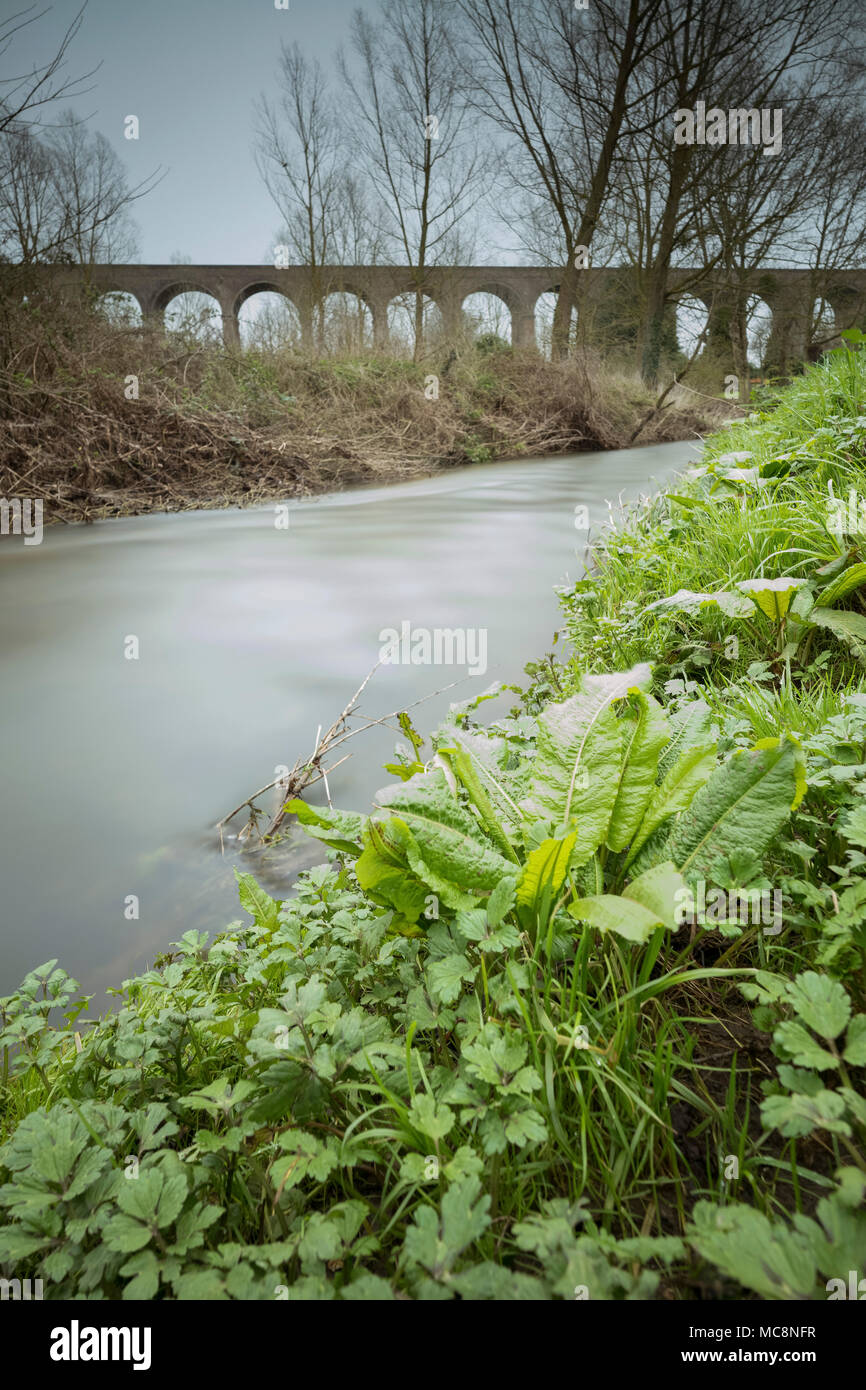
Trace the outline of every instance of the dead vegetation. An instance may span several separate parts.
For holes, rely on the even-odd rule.
[[[45,498],[45,520],[69,522],[148,512],[236,506],[422,476],[444,468],[501,458],[624,447],[652,401],[637,379],[615,374],[590,358],[550,362],[536,354],[438,345],[420,365],[392,357],[314,358],[296,351],[233,353],[194,338],[109,321],[85,302],[70,302],[34,290],[24,299],[20,282],[0,295],[0,496]],[[714,426],[731,408],[720,401],[683,396],[647,425],[639,443],[691,438]]]

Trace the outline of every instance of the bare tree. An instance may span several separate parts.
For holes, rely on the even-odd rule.
[[[795,264],[804,262],[812,272],[813,288],[811,299],[813,311],[809,334],[811,348],[818,351],[835,337],[839,328],[852,328],[862,313],[856,295],[846,304],[837,299],[832,310],[824,298],[828,277],[835,272],[866,265],[866,166],[863,159],[863,131],[866,102],[864,87],[866,70],[864,66],[849,83],[844,95],[820,112],[813,131],[813,150],[821,153],[819,159],[812,158],[803,194],[784,237],[785,250]]]
[[[159,176],[158,172],[131,188],[123,164],[103,135],[89,130],[68,111],[54,128],[7,128],[0,140],[0,247],[5,260],[22,264],[66,262],[86,265],[102,261],[130,259],[136,252],[136,233],[129,209],[153,187]]]
[[[530,202],[538,202],[551,223],[551,241],[564,255],[553,327],[553,354],[562,357],[568,350],[572,312],[578,300],[580,247],[595,250],[616,151],[626,129],[641,128],[647,91],[634,80],[657,38],[655,21],[663,0],[629,0],[627,6],[596,0],[584,11],[577,11],[570,0],[459,0],[471,42],[464,64],[464,79],[478,109],[490,118],[509,141],[509,162],[500,166],[509,172],[513,189]]]
[[[20,130],[6,129],[0,145],[0,255],[4,262],[29,265],[41,260],[61,259],[63,215],[57,195],[56,167],[52,152],[27,128]]]
[[[295,263],[310,267],[313,303],[305,308],[309,316],[315,310],[317,347],[323,349],[326,311],[322,267],[329,264],[372,263],[378,258],[378,239],[368,200],[356,176],[346,168],[345,135],[338,118],[336,101],[320,64],[307,58],[297,44],[282,46],[279,65],[279,94],[275,101],[262,96],[258,102],[256,159],[259,171],[284,222],[277,237]]]
[[[448,0],[384,0],[381,23],[373,24],[359,9],[352,18],[351,55],[339,54],[339,67],[352,103],[351,116],[354,145],[375,190],[386,220],[383,230],[385,242],[412,269],[414,281],[414,357],[423,353],[425,276],[428,266],[455,261],[462,253],[462,226],[483,194],[486,160],[477,140],[449,23],[454,11]]]
[[[21,130],[39,124],[46,107],[82,94],[82,86],[98,69],[93,69],[79,78],[72,78],[64,75],[70,45],[80,29],[87,4],[79,10],[65,31],[53,57],[45,63],[0,79],[0,133],[10,128]],[[50,7],[40,10],[32,5],[0,22],[0,65],[4,64],[18,36],[50,12]]]
[[[279,238],[296,262],[310,267],[313,302],[318,308],[318,345],[321,349],[324,327],[320,270],[330,255],[331,216],[339,188],[339,135],[327,83],[319,62],[307,60],[297,43],[282,46],[279,67],[279,97],[275,103],[262,96],[259,102],[256,159],[263,180],[284,221]],[[303,306],[310,315],[314,306]]]
[[[789,209],[792,189],[805,186],[797,172],[814,166],[814,154],[805,135],[811,117],[803,107],[831,85],[835,72],[835,52],[852,10],[848,0],[829,0],[817,7],[809,0],[779,0],[771,7],[740,0],[719,7],[715,0],[666,0],[659,19],[664,38],[649,63],[658,70],[647,82],[658,97],[658,112],[648,131],[638,197],[648,213],[647,259],[644,272],[646,318],[641,367],[646,382],[656,381],[665,311],[670,300],[669,269],[699,245],[702,213],[709,201],[719,208],[718,228],[734,219],[741,231],[751,218],[768,253],[772,247],[772,225],[777,236]],[[737,134],[715,144],[676,143],[673,138],[675,111],[693,110],[698,99],[727,113],[777,109],[784,114],[784,141],[769,159],[761,146],[737,145]],[[727,275],[729,258],[723,236],[711,244],[703,237],[700,273],[684,288],[691,290],[715,277],[716,266]],[[635,162],[635,142],[628,142],[623,159]]]
[[[840,27],[852,17],[846,4],[832,4],[823,9],[817,25],[809,12],[799,28],[791,22],[772,42],[770,61],[756,44],[742,63],[739,84],[757,94],[756,104],[770,104],[784,112],[784,136],[774,157],[764,158],[760,149],[731,145],[719,149],[710,178],[703,183],[695,210],[705,260],[714,259],[718,266],[721,327],[729,339],[735,374],[741,382],[741,399],[749,394],[748,318],[757,272],[793,264],[813,269],[808,301],[791,308],[795,318],[808,319],[799,346],[791,347],[783,322],[772,333],[773,366],[786,373],[795,358],[802,358],[816,329],[832,338],[824,323],[823,307],[813,308],[826,274],[863,256],[866,182],[863,177],[858,128],[862,120],[863,90],[853,85],[843,98],[837,97]]]
[[[64,251],[80,264],[131,260],[137,253],[137,233],[130,214],[130,206],[152,183],[130,190],[124,165],[105,137],[100,132],[91,132],[68,112],[49,140],[63,221],[59,234]]]

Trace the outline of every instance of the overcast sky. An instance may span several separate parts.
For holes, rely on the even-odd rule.
[[[124,160],[133,184],[161,165],[167,171],[160,185],[132,210],[140,229],[140,260],[146,263],[166,263],[176,251],[189,255],[194,263],[261,263],[272,244],[280,220],[257,174],[252,152],[253,102],[262,89],[273,89],[281,40],[298,41],[306,53],[328,64],[336,47],[347,38],[349,19],[359,0],[289,0],[289,10],[276,10],[273,0],[88,0],[82,27],[69,50],[68,73],[74,76],[102,63],[86,94],[68,104],[108,138]],[[3,65],[16,73],[53,55],[63,32],[80,8],[81,0],[55,0],[47,14],[19,34]],[[132,113],[140,119],[139,141],[124,139],[124,118]],[[16,13],[27,0],[0,0],[3,13]]]

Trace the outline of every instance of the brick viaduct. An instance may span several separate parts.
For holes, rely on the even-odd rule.
[[[375,345],[385,347],[388,335],[388,306],[397,296],[415,292],[418,283],[410,269],[398,266],[325,266],[313,273],[305,266],[277,269],[267,265],[168,265],[98,264],[84,267],[52,268],[50,273],[59,283],[87,280],[96,292],[126,292],[135,297],[145,317],[161,316],[173,298],[184,291],[200,291],[219,302],[226,344],[239,343],[239,313],[246,300],[258,292],[269,291],[285,295],[297,308],[304,338],[311,340],[314,304],[324,296],[338,291],[358,295],[370,310]],[[754,271],[747,281],[748,292],[759,295],[771,309],[773,360],[802,360],[808,356],[812,306],[820,296],[833,308],[837,332],[866,317],[866,270],[815,271],[792,269]],[[513,344],[518,347],[535,346],[535,307],[540,295],[557,290],[559,274],[552,268],[502,266],[433,267],[425,270],[421,290],[439,307],[447,330],[459,326],[463,301],[473,293],[484,292],[500,297],[511,313]],[[580,271],[587,304],[598,303],[631,273],[626,269],[593,268]],[[712,308],[713,292],[707,279],[693,288],[697,273],[686,268],[669,273],[669,288],[675,295],[678,288]]]

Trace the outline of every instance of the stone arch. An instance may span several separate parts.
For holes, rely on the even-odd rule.
[[[821,356],[833,343],[837,336],[835,313],[829,301],[824,294],[818,294],[812,303],[808,328],[809,334],[808,354],[810,361],[817,361]]]
[[[355,279],[352,275],[346,276],[340,275],[339,279],[329,279],[325,281],[324,275],[320,293],[323,298],[336,293],[340,293],[353,296],[359,299],[369,308],[370,304],[370,296],[369,287],[361,280]]]
[[[351,355],[370,350],[373,346],[374,336],[373,312],[366,294],[354,288],[341,285],[331,288],[318,297],[314,310],[314,331],[318,350],[333,354],[345,353]]]
[[[131,291],[118,288],[99,289],[94,301],[94,307],[112,323],[117,325],[142,324],[145,310],[140,297]]]
[[[537,296],[530,284],[516,288],[495,274],[481,278],[477,284],[463,285],[461,304],[465,304],[466,299],[476,294],[490,295],[502,301],[509,310],[510,318],[512,347],[536,350],[536,335],[534,309]]]
[[[534,302],[532,312],[534,342],[542,355],[549,359],[552,352],[552,337],[553,321],[560,284],[556,283],[540,292]],[[576,344],[578,328],[578,311],[576,306],[572,308],[569,340],[571,345]]]
[[[153,311],[163,314],[174,299],[185,294],[200,294],[219,302],[218,295],[210,288],[204,284],[192,279],[180,279],[164,287],[153,297]]]
[[[258,294],[267,293],[277,294],[287,300],[298,308],[292,295],[288,293],[284,287],[275,281],[264,279],[252,282],[244,287],[237,295],[232,306],[234,314],[238,316],[248,300]]]
[[[786,376],[799,369],[809,356],[812,284],[810,273],[804,272],[802,276],[785,275],[781,272],[771,272],[755,277],[751,282],[751,289],[769,306],[772,316],[769,334],[763,353],[763,369],[770,373]]]
[[[831,283],[825,290],[823,297],[832,310],[835,323],[835,338],[826,346],[831,347],[840,346],[839,335],[848,329],[866,327],[866,291],[862,286],[858,287],[844,281]]]
[[[472,290],[461,299],[461,316],[463,328],[474,340],[492,335],[511,344],[513,340],[513,296],[505,292],[503,288],[487,288]]]
[[[415,311],[416,289],[406,288],[391,296],[384,308],[386,327],[386,341],[390,350],[401,356],[413,356],[415,342]],[[449,326],[448,306],[441,304],[439,297],[424,291],[422,297],[423,332],[425,344],[434,344],[445,336]]]
[[[746,299],[746,331],[749,362],[763,375],[769,359],[770,345],[774,328],[776,324],[776,311],[771,301],[757,290],[748,295]]]
[[[155,306],[161,314],[164,327],[167,332],[179,333],[206,342],[216,342],[224,336],[225,331],[223,307],[219,299],[213,292],[194,282],[178,282],[178,284],[164,290],[156,297]]]
[[[703,390],[718,392],[724,389],[726,398],[745,404],[750,398],[752,386],[763,382],[773,358],[778,322],[777,312],[778,296],[771,283],[750,281],[739,285],[722,281],[714,285],[710,282],[705,288],[696,287],[691,293],[707,310],[706,341],[694,365],[694,376],[689,378],[689,384]]]
[[[738,315],[744,315],[747,357],[751,366],[761,369],[766,365],[771,340],[778,327],[779,298],[765,283],[759,283],[751,289],[722,288],[717,294],[696,292],[696,296],[708,310],[708,340],[705,352],[719,362],[732,361],[733,350],[731,334]]]
[[[462,288],[461,304],[465,303],[466,299],[481,294],[492,296],[502,301],[512,314],[518,306],[518,299],[512,287],[493,277],[489,279],[485,278],[474,284]]]
[[[223,310],[219,300],[210,292],[190,289],[182,291],[169,299],[163,312],[163,324],[168,333],[179,333],[206,343],[215,343],[223,338],[225,331]]]
[[[233,308],[233,316],[238,326],[238,340],[243,350],[277,351],[282,348],[298,346],[303,338],[303,325],[301,315],[293,299],[278,286],[264,281],[245,288],[236,298]]]

